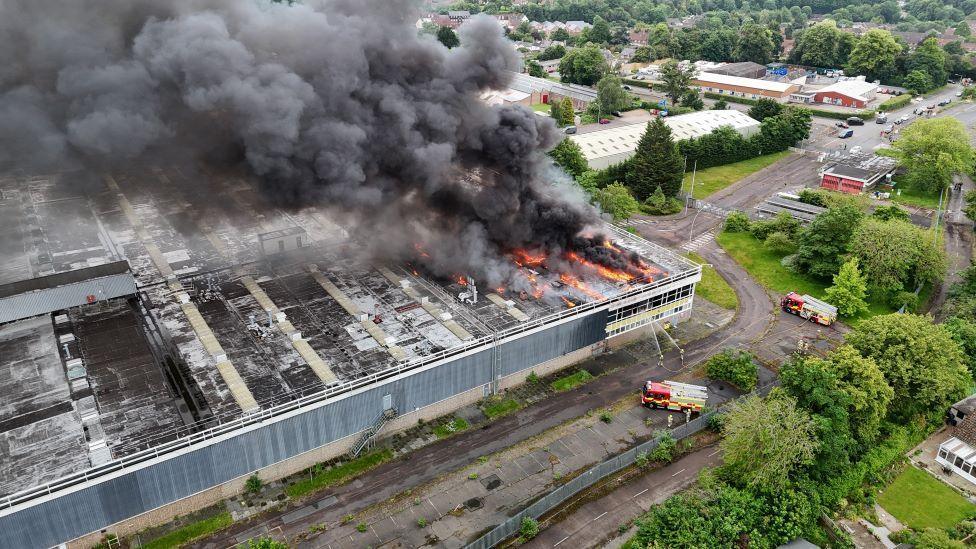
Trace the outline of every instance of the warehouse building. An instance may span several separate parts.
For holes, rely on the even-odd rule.
[[[875,100],[879,84],[866,81],[861,77],[857,79],[843,80],[819,89],[799,92],[794,92],[790,97],[790,101],[808,104],[823,104],[862,109],[867,107],[870,102]]]
[[[513,80],[509,85],[510,89],[531,95],[530,105],[543,104],[549,104],[567,97],[572,101],[575,110],[584,110],[590,104],[596,100],[596,89],[585,86],[556,82],[551,80],[529,76],[525,74],[513,73]]]
[[[767,67],[753,62],[745,61],[747,62],[727,63],[708,71],[713,74],[740,77],[754,79],[760,79],[766,76],[767,71]]]
[[[579,263],[581,285],[561,282],[563,274],[535,264],[531,275],[548,282],[537,294],[505,288],[476,288],[474,280],[446,280],[425,272],[421,264],[367,265],[358,260],[357,243],[321,211],[277,212],[240,174],[204,174],[222,208],[188,199],[200,191],[201,178],[174,168],[131,168],[90,186],[61,186],[56,182],[73,174],[32,177],[0,175],[0,219],[15,242],[0,249],[5,299],[73,284],[101,284],[107,291],[79,303],[74,297],[0,326],[0,547],[43,548],[65,543],[88,548],[106,531],[124,536],[234,495],[255,470],[264,480],[280,478],[369,445],[376,431],[382,437],[452,411],[522,382],[530,372],[545,375],[690,314],[701,267],[674,253],[609,225],[607,235],[621,251],[639,258],[643,275],[617,280]]]
[[[780,101],[786,101],[790,95],[800,89],[800,85],[790,82],[781,82],[704,72],[699,74],[692,80],[692,84],[698,87],[705,92],[751,99],[771,98]]]
[[[590,167],[594,169],[602,169],[621,162],[631,157],[646,129],[646,122],[641,122],[573,135],[569,137],[579,145]],[[674,141],[700,137],[724,126],[730,126],[745,137],[751,136],[760,130],[760,123],[743,112],[735,110],[705,110],[662,119],[670,127]]]

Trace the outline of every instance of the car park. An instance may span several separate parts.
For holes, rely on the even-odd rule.
[[[846,122],[840,121],[841,122],[837,122],[835,125],[840,128],[848,128],[849,126]]]
[[[864,125],[864,120],[861,118],[856,116],[852,116],[852,117],[847,118],[846,123],[852,126],[860,126]]]

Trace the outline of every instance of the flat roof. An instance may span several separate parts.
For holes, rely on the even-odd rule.
[[[812,93],[820,93],[833,92],[864,101],[868,100],[867,95],[878,88],[878,84],[856,79],[850,80],[842,80],[815,91]]]
[[[841,164],[835,164],[824,170],[824,174],[831,174],[850,179],[853,179],[861,181],[868,181],[872,178],[877,176],[880,172]]]
[[[596,100],[597,93],[595,89],[590,87],[573,84],[569,84],[557,82],[543,78],[533,77],[526,74],[511,72],[513,78],[508,88],[530,94],[534,91],[548,91],[553,93],[587,102],[591,102]]]
[[[671,130],[675,141],[699,137],[724,126],[731,126],[742,134],[760,128],[760,123],[743,112],[730,109],[728,110],[706,110],[670,117],[664,117],[664,122]],[[607,156],[630,153],[636,150],[638,142],[645,132],[648,122],[641,122],[569,136],[582,150],[584,156],[588,161]]]
[[[758,79],[703,72],[697,75],[694,80],[698,82],[751,88],[782,93],[789,90],[797,85],[787,82],[780,82]]]

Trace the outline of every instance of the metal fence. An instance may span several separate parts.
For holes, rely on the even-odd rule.
[[[527,517],[537,519],[579,493],[595,484],[599,481],[635,463],[639,454],[649,453],[655,449],[665,435],[662,434],[593,467],[543,497],[522,511],[508,519],[465,547],[465,549],[489,549],[518,533],[523,519]],[[670,435],[677,441],[703,430],[707,425],[709,419],[727,405],[742,398],[755,395],[765,396],[776,383],[770,383],[736,399],[725,403],[718,409],[701,415],[695,419],[670,430]]]

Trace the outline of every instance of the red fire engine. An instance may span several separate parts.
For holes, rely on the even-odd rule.
[[[641,400],[644,407],[661,408],[680,411],[689,410],[693,412],[700,412],[707,400],[707,387],[671,381],[656,382],[647,381],[641,391]]]
[[[823,325],[830,325],[837,317],[837,308],[825,302],[812,297],[808,295],[800,295],[795,292],[791,292],[781,299],[781,307],[784,312],[790,313]]]

